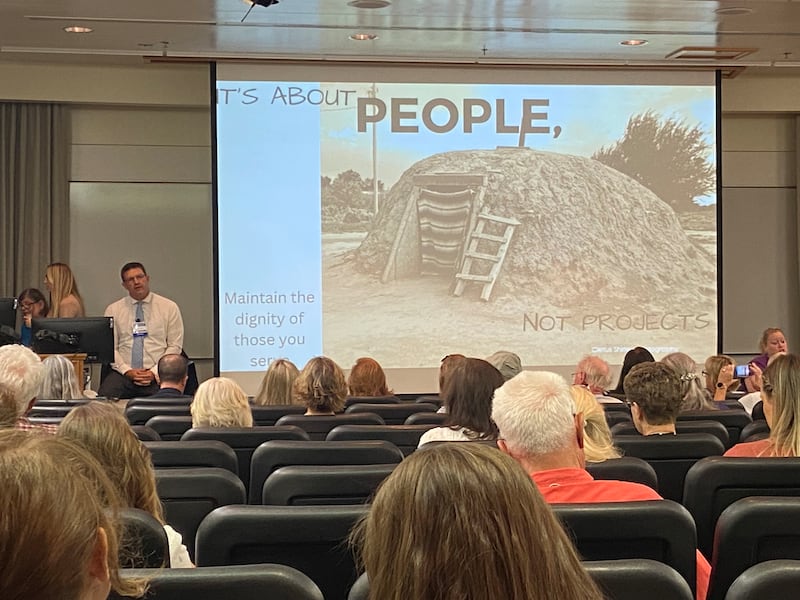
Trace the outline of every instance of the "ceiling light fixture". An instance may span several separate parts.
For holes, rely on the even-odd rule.
[[[620,42],[620,45],[627,46],[641,46],[645,45],[649,42],[644,39],[630,39],[628,40],[624,40]]]
[[[349,6],[362,9],[378,9],[387,7],[392,3],[387,0],[351,0],[348,4]]]
[[[83,26],[68,26],[63,28],[64,31],[68,33],[90,33],[94,30],[92,28]]]
[[[751,8],[745,7],[723,7],[715,10],[714,12],[719,15],[728,16],[736,16],[752,14],[755,11]]]
[[[376,39],[379,37],[375,34],[371,33],[354,33],[349,36],[349,39],[356,41],[371,41]]]

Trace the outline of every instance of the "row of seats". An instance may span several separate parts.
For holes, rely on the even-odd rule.
[[[368,510],[366,506],[254,506],[230,505],[211,511],[202,521],[197,530],[194,558],[198,567],[276,563],[297,569],[312,579],[327,599],[344,599],[356,580],[357,572],[352,552],[345,541],[351,528]],[[693,593],[696,584],[695,523],[685,507],[671,501],[642,501],[644,502],[553,505],[554,511],[574,541],[581,557],[588,561],[638,559],[657,561],[673,569]],[[759,497],[740,500],[727,507],[720,517],[711,557],[712,570],[708,600],[722,600],[736,578],[753,565],[778,558],[800,559],[800,498],[777,498]]]

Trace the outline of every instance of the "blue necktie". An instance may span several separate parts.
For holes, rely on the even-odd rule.
[[[131,357],[131,367],[135,369],[139,369],[143,368],[144,342],[144,336],[134,334]],[[142,301],[138,301],[136,304],[136,311],[135,318],[136,322],[144,322],[143,307]]]

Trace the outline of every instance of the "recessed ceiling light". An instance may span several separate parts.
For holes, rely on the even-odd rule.
[[[715,10],[714,12],[719,15],[730,16],[746,15],[751,14],[755,11],[751,8],[745,7],[723,7]]]
[[[642,39],[630,39],[628,40],[624,40],[620,42],[620,45],[627,46],[641,46],[646,45],[649,41]]]
[[[348,5],[356,8],[367,9],[375,9],[384,8],[392,4],[387,0],[351,0]]]
[[[68,26],[63,28],[65,32],[72,33],[90,33],[94,30],[92,28],[81,26]]]
[[[354,33],[349,36],[350,40],[361,41],[369,41],[377,39],[379,37],[375,34],[369,33]]]

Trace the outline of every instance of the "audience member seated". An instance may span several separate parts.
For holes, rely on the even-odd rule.
[[[784,354],[772,360],[762,375],[757,365],[752,366],[757,378],[756,384],[760,387],[765,419],[770,427],[770,436],[766,439],[738,444],[726,451],[725,456],[752,457],[800,457],[800,356],[792,354]]]
[[[629,350],[624,357],[617,385],[611,392],[618,395],[624,395],[624,379],[633,367],[638,364],[645,362],[655,362],[653,355],[645,348],[637,346]]]
[[[139,509],[149,513],[163,525],[168,539],[170,551],[170,563],[173,568],[193,567],[186,548],[183,544],[181,535],[165,523],[162,506],[156,490],[155,473],[149,452],[131,429],[119,408],[109,403],[94,401],[76,407],[63,419],[58,434],[76,443],[85,449],[99,462],[115,487],[124,507]]]
[[[157,366],[157,371],[160,384],[159,390],[150,398],[161,398],[166,399],[183,397],[186,384],[188,380],[188,360],[179,354],[166,354],[159,359]]]
[[[119,526],[115,516],[119,507],[113,487],[100,466],[90,455],[69,441],[52,436],[37,436],[11,430],[0,431],[0,510],[3,534],[0,538],[0,598],[7,600],[39,599],[82,600],[105,600],[111,589],[122,595],[140,597],[145,590],[142,580],[121,580],[119,565]]]
[[[654,363],[642,363],[633,367],[625,378],[624,385],[626,400],[630,404],[633,423],[639,433],[646,436],[653,435],[676,434],[675,423],[683,400],[681,382],[677,373],[670,367],[665,364],[653,362]]]
[[[156,364],[164,354],[181,354],[184,331],[181,313],[176,303],[150,291],[150,278],[141,262],[125,263],[120,272],[123,286],[129,294],[108,306],[103,314],[114,318],[115,358],[110,370],[102,380],[98,391],[99,395],[110,398],[132,398],[150,396],[158,391]]]
[[[595,463],[611,459],[621,458],[621,453],[613,444],[611,431],[606,420],[604,408],[592,393],[585,387],[577,385],[570,386],[570,392],[575,403],[576,411],[582,415],[584,432],[584,452],[586,461]]]
[[[22,320],[20,336],[20,344],[30,347],[32,344],[32,333],[31,324],[32,318],[40,318],[48,316],[48,306],[47,301],[41,291],[35,288],[27,288],[21,292],[18,298],[18,305],[22,313]]]
[[[498,351],[484,359],[499,370],[505,381],[510,379],[519,373],[522,369],[522,365],[520,357],[515,353],[507,351]]]
[[[50,295],[50,311],[49,316],[55,318],[62,318],[81,317],[85,316],[84,304],[78,289],[76,280],[69,266],[64,263],[58,262],[47,265],[44,281]]]
[[[497,438],[497,429],[491,418],[492,397],[495,390],[505,383],[503,377],[498,370],[485,360],[474,358],[464,358],[454,367],[447,378],[441,396],[447,415],[444,426],[431,429],[421,436],[419,446],[436,441],[462,441],[493,440]]]
[[[531,481],[513,460],[485,445],[451,444],[413,454],[401,463],[379,488],[368,514],[354,529],[351,539],[369,577],[370,597],[383,600],[461,600],[466,598],[600,600],[602,594],[584,570],[571,542]]]
[[[234,380],[223,377],[214,377],[205,381],[199,386],[190,406],[193,428],[209,427],[222,428],[248,428],[253,426],[253,418],[247,396],[241,387]]]
[[[596,397],[600,403],[619,403],[622,401],[614,397],[606,395],[606,391],[611,383],[610,367],[606,361],[597,356],[587,355],[579,363],[573,376],[573,384],[587,387]]]
[[[707,395],[718,407],[722,405],[728,393],[738,390],[740,383],[738,379],[734,378],[735,361],[730,357],[726,355],[714,355],[707,358],[704,365],[705,385]]]
[[[553,373],[538,371],[524,371],[495,391],[491,415],[499,429],[498,447],[520,463],[533,480],[548,503],[579,503],[635,501],[661,499],[655,491],[642,484],[612,480],[596,480],[585,470],[584,431],[581,414],[577,413],[568,385],[562,377]],[[704,600],[708,586],[710,567],[706,559],[698,551],[697,570],[697,600]],[[650,363],[644,363],[635,368],[647,367]],[[663,365],[656,365],[664,369],[669,369]]]
[[[47,399],[61,399],[68,400],[79,399],[84,397],[77,379],[74,366],[70,360],[61,355],[50,355],[42,361],[44,375],[36,398]]]
[[[664,356],[660,362],[672,368],[680,378],[682,397],[682,401],[679,412],[685,412],[703,410],[712,410],[720,408],[709,397],[705,390],[702,380],[696,372],[697,366],[694,360],[685,353],[675,352]]]
[[[296,403],[306,406],[306,415],[333,415],[344,410],[347,393],[347,384],[341,368],[330,358],[323,356],[319,356],[311,359],[307,362],[294,383],[293,395]]]
[[[287,359],[281,358],[272,361],[269,365],[253,401],[253,405],[288,405],[293,403],[293,385],[299,374],[297,367]]]
[[[351,368],[347,382],[350,396],[357,397],[367,397],[390,396],[394,393],[388,388],[384,371],[377,361],[368,357],[362,357],[357,359],[355,364]]]
[[[788,352],[788,346],[783,331],[778,328],[767,328],[763,332],[759,342],[759,347],[761,354],[750,361],[750,364],[758,367],[762,373],[766,369],[769,359],[775,354]],[[754,378],[745,378],[745,387],[748,392],[760,391],[757,387],[758,381]]]
[[[26,417],[34,403],[36,399],[36,393],[40,389],[44,375],[44,368],[39,357],[29,349],[21,345],[0,346],[0,396],[3,400],[3,405],[0,411],[0,427],[12,427],[24,430],[44,431],[50,433],[56,433],[56,426],[31,423]]]
[[[742,407],[743,407],[748,414],[756,420],[754,413],[754,408],[756,404],[762,403],[761,409],[763,412],[763,405],[761,395],[761,383],[763,370],[751,363],[750,365],[751,375],[744,380],[748,385],[748,389],[756,387],[757,391],[749,392],[737,400]],[[768,365],[781,356],[785,356],[786,352],[780,352],[771,355],[768,360]],[[757,418],[763,418],[763,416]]]

